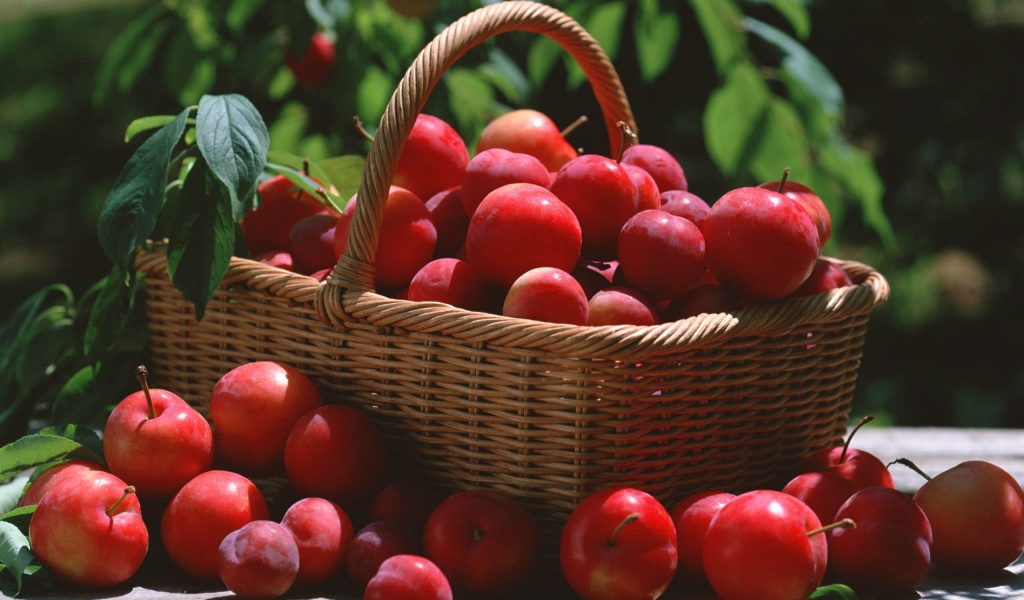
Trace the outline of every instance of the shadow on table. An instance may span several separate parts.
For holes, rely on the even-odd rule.
[[[1024,598],[1024,560],[1019,559],[1016,563],[1001,571],[983,576],[967,576],[947,574],[933,571],[918,590],[920,599],[955,600],[967,599],[974,600]]]

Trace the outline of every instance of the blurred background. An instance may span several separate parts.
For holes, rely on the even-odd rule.
[[[872,314],[853,412],[898,425],[1024,426],[1024,322],[1019,313],[1024,284],[1024,99],[1024,0],[864,0],[649,0],[613,2],[580,1],[551,3],[578,18],[613,58],[629,94],[642,142],[661,145],[680,158],[692,191],[710,203],[732,188],[777,179],[783,167],[821,194],[833,215],[835,232],[826,254],[865,262],[879,269],[892,283],[891,301]],[[271,130],[271,149],[312,158],[365,153],[368,145],[351,126],[355,115],[372,128],[407,64],[441,27],[481,4],[464,0],[353,0],[265,1],[2,0],[0,15],[0,320],[8,322],[15,309],[40,288],[61,281],[78,297],[111,270],[96,238],[97,215],[115,180],[139,141],[124,142],[126,126],[137,117],[178,113],[206,93],[240,93],[253,101]],[[465,56],[432,96],[426,111],[451,120],[470,144],[486,120],[511,107],[531,107],[549,113],[562,126],[585,114],[592,122],[569,138],[587,151],[607,151],[590,90],[556,47],[528,34],[509,34]],[[313,87],[299,84],[284,64],[286,55],[300,56],[314,31],[327,32],[338,51],[327,82]]]

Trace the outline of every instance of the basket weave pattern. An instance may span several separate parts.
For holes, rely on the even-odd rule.
[[[865,264],[839,260],[856,285],[816,296],[654,326],[583,327],[542,323],[462,310],[438,303],[417,303],[384,297],[373,291],[373,261],[383,204],[400,149],[433,86],[458,57],[493,34],[521,30],[544,34],[558,41],[584,68],[603,112],[613,156],[619,146],[618,121],[634,122],[617,76],[599,47],[579,25],[553,8],[529,2],[502,2],[478,10],[449,27],[425,48],[394,92],[368,157],[347,251],[325,283],[237,257],[197,325],[192,308],[168,280],[165,250],[159,244],[139,252],[137,266],[145,275],[153,367],[162,387],[171,388],[208,416],[209,395],[218,379],[235,365],[254,360],[280,360],[307,372],[332,400],[362,407],[382,426],[397,466],[410,476],[451,489],[490,488],[511,493],[536,515],[549,548],[572,508],[591,491],[612,485],[639,486],[668,503],[698,489],[742,490],[778,484],[799,458],[843,438],[870,311],[888,298],[885,278]]]

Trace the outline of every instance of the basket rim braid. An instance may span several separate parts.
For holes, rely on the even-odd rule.
[[[505,1],[474,10],[442,30],[419,54],[397,86],[383,114],[365,164],[346,250],[326,280],[314,290],[314,305],[319,319],[342,329],[353,321],[452,337],[476,344],[485,343],[511,348],[545,349],[558,354],[596,358],[609,357],[628,359],[671,351],[680,345],[700,345],[728,336],[769,333],[819,318],[836,318],[865,313],[888,300],[889,286],[883,277],[871,268],[852,261],[835,261],[843,266],[857,285],[816,297],[796,298],[755,306],[733,314],[718,314],[649,326],[583,326],[556,324],[470,311],[435,302],[416,302],[384,296],[374,291],[374,257],[383,210],[400,152],[431,91],[456,60],[491,36],[516,30],[548,35],[580,64],[603,112],[612,158],[617,157],[624,140],[620,122],[638,132],[628,100],[615,67],[594,38],[575,20],[553,7],[531,1]]]

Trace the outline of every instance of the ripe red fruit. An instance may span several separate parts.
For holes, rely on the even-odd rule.
[[[825,259],[819,258],[807,280],[792,294],[797,297],[815,295],[829,290],[853,285],[852,280],[843,268],[837,264]]]
[[[434,563],[423,557],[410,554],[400,554],[389,558],[382,563],[377,572],[368,583],[363,596],[363,600],[453,600],[452,590],[444,574]]]
[[[149,534],[142,518],[140,505],[133,489],[115,475],[103,471],[87,470],[67,477],[57,483],[40,500],[28,526],[32,550],[43,566],[59,578],[76,585],[95,588],[109,587],[124,582],[137,572],[148,552]]]
[[[548,189],[534,184],[519,183],[502,186],[488,195],[473,214],[468,230],[466,247],[468,261],[486,282],[506,289],[524,273],[536,267],[554,267],[568,272],[577,264],[582,246],[582,236],[578,220],[571,210]]]
[[[704,570],[703,553],[704,539],[711,521],[725,505],[737,497],[733,494],[719,491],[706,491],[692,494],[678,501],[671,507],[669,512],[675,526],[677,535],[678,561],[676,580],[681,584],[687,586],[705,585],[708,581]]]
[[[298,188],[285,175],[275,175],[258,185],[259,205],[246,214],[241,224],[244,239],[251,255],[257,256],[269,251],[285,251],[289,249],[291,228],[301,219],[312,214],[332,214],[337,216],[336,211],[313,196],[307,194]]]
[[[517,109],[499,116],[490,121],[481,132],[477,144],[477,153],[496,148],[500,148],[514,152],[528,154],[538,158],[548,171],[556,171],[578,155],[577,150],[565,139],[557,125],[546,115],[538,111],[530,109]]]
[[[703,314],[729,313],[743,308],[743,304],[737,295],[727,288],[717,283],[698,283],[687,292],[678,298],[671,300],[663,311],[663,318],[665,322],[679,320]]]
[[[382,563],[392,556],[404,554],[420,554],[421,539],[408,529],[394,523],[385,521],[375,521],[369,523],[357,532],[350,543],[346,556],[346,573],[350,581],[359,588],[365,587],[378,571]]]
[[[961,463],[937,475],[922,485],[913,498],[926,514],[931,525],[934,539],[931,551],[931,561],[936,567],[949,572],[975,574],[996,572],[1015,562],[1024,550],[1024,493],[1019,483],[1002,468],[987,461],[971,460]]]
[[[836,513],[836,519],[852,519],[857,526],[835,529],[829,532],[829,563],[842,581],[860,593],[898,594],[911,592],[923,581],[929,570],[932,533],[929,521],[922,509],[907,495],[891,488],[875,486],[863,489],[851,496]]]
[[[169,502],[161,518],[161,538],[165,549],[172,560],[189,576],[204,580],[216,580],[219,576],[217,569],[220,543],[226,535],[252,521],[268,519],[269,511],[265,498],[253,482],[239,474],[222,470],[211,470],[199,475],[187,483]]]
[[[699,229],[691,221],[659,210],[647,210],[636,214],[627,221],[620,231],[618,242],[618,273],[622,274],[630,285],[652,300],[668,300],[679,297],[691,289],[705,269],[705,241]]]
[[[584,498],[571,513],[563,528],[560,540],[559,560],[562,571],[571,587],[586,600],[625,600],[658,598],[671,583],[677,567],[677,538],[672,518],[662,504],[648,493],[632,488],[613,488],[595,492]]]
[[[412,301],[432,301],[443,302],[459,308],[475,311],[487,311],[490,302],[487,286],[469,263],[455,258],[438,258],[424,265],[413,278],[409,285],[407,298]]]
[[[422,535],[426,522],[433,511],[445,497],[441,492],[425,484],[410,480],[400,480],[392,483],[385,487],[375,496],[368,509],[367,518],[368,522],[385,521],[397,524],[407,529],[418,537]]]
[[[651,175],[641,167],[627,163],[620,163],[622,167],[632,180],[637,193],[637,211],[662,208],[662,200],[656,183]]]
[[[711,207],[701,198],[687,191],[679,190],[669,190],[660,194],[661,210],[687,219],[694,223],[698,228],[702,228]]]
[[[782,488],[782,492],[787,493],[801,500],[813,510],[822,523],[831,523],[836,521],[836,513],[849,497],[861,489],[856,484],[834,472],[824,471],[814,471],[797,475]]]
[[[337,258],[334,253],[334,245],[335,231],[339,218],[334,215],[312,215],[299,220],[293,227],[290,234],[289,243],[293,264],[293,270],[298,273],[308,275],[324,269],[331,268],[337,263]]]
[[[588,321],[589,305],[583,288],[568,272],[552,267],[539,267],[522,274],[510,287],[503,303],[502,312],[504,316],[575,325],[586,325]]]
[[[379,429],[366,413],[353,406],[338,404],[326,404],[303,415],[293,426],[284,447],[284,461],[285,471],[292,486],[301,496],[316,496],[336,502],[348,511],[353,511],[369,502],[382,486],[386,456],[386,449]]]
[[[94,461],[85,459],[75,459],[56,464],[47,468],[32,480],[26,489],[19,503],[19,507],[38,504],[42,497],[51,489],[64,478],[86,471],[96,470],[103,471],[108,470],[102,465]]]
[[[549,189],[572,210],[579,222],[582,235],[582,256],[587,259],[608,260],[616,258],[619,233],[623,226],[638,210],[638,190],[622,165],[612,159],[594,154],[585,154],[566,163],[557,173]]]
[[[826,471],[835,473],[853,482],[860,489],[876,486],[895,488],[893,478],[886,465],[880,459],[868,452],[849,447],[858,429],[874,418],[869,416],[864,418],[852,429],[843,445],[820,450],[803,459],[798,467],[799,472]]]
[[[385,293],[404,288],[420,268],[433,258],[437,241],[437,233],[426,207],[419,197],[409,190],[392,185],[386,200],[378,233],[377,251],[375,255],[375,286],[377,290]],[[346,250],[351,222],[358,203],[355,196],[347,203],[335,230],[334,250],[336,259]]]
[[[756,490],[741,494],[721,508],[708,527],[703,548],[703,559],[706,574],[711,586],[722,600],[759,598],[765,600],[789,600],[808,597],[821,581],[825,573],[827,557],[827,541],[821,533],[809,534],[822,526],[817,517],[807,505],[792,496],[773,490]]]
[[[617,267],[617,261],[600,262],[592,261],[580,261],[573,269],[570,273],[574,279],[578,281],[586,293],[588,299],[599,291],[612,285],[612,278]]]
[[[336,59],[336,48],[332,39],[325,32],[316,32],[312,35],[303,57],[296,57],[290,53],[286,55],[285,60],[286,64],[300,84],[309,87],[317,87],[326,82],[329,78]]]
[[[590,299],[587,324],[592,326],[625,324],[632,325],[657,325],[660,321],[658,307],[651,301],[638,292],[627,287],[611,286],[595,293]]]
[[[812,190],[806,186],[787,179],[783,182],[775,181],[762,184],[759,187],[779,192],[795,201],[804,207],[814,222],[819,235],[819,247],[824,247],[825,243],[830,239],[832,227],[830,213],[821,198]]]
[[[534,156],[498,148],[477,152],[466,166],[461,195],[464,211],[471,217],[485,197],[493,191],[507,184],[529,183],[548,188],[550,183],[550,175],[548,169]]]
[[[292,587],[299,569],[299,551],[295,539],[288,530],[278,523],[267,520],[255,520],[224,536],[220,544],[217,568],[219,576],[226,587],[238,597],[259,600],[270,600],[284,594]]]
[[[320,584],[336,578],[343,572],[346,553],[354,533],[352,521],[348,515],[338,504],[322,498],[308,497],[294,502],[286,511],[281,520],[281,525],[291,533],[296,542],[299,555],[299,569],[295,579],[295,585]]]
[[[506,594],[519,588],[533,575],[539,556],[539,531],[533,519],[523,506],[506,494],[491,490],[476,489],[456,493],[444,499],[431,514],[425,526],[423,537],[424,555],[438,566],[445,575],[454,590],[469,594],[492,595],[500,593]]]
[[[686,191],[688,188],[684,170],[675,157],[665,149],[658,146],[647,144],[636,144],[625,149],[621,158],[621,162],[639,166],[651,174],[657,184],[660,194],[673,189]]]
[[[294,270],[294,262],[291,253],[285,250],[270,250],[253,257],[253,259],[261,263],[290,271]]]
[[[108,470],[124,480],[131,481],[140,497],[168,499],[190,480],[211,467],[214,459],[214,436],[210,425],[202,415],[177,395],[162,389],[150,389],[146,383],[146,367],[137,367],[137,377],[143,389],[129,395],[117,404],[108,417],[104,426],[103,449]]]
[[[464,246],[470,218],[466,213],[461,200],[461,186],[456,186],[439,192],[426,200],[425,204],[431,221],[435,226],[437,237],[434,258],[443,258],[456,257]]]
[[[420,199],[425,200],[446,189],[461,185],[469,160],[469,155],[464,141],[451,125],[442,119],[428,114],[420,113],[417,117],[399,156],[393,175],[392,185],[407,189]]]
[[[766,302],[783,298],[794,292],[809,276],[819,255],[818,233],[810,216],[799,204],[783,195],[763,188],[745,187],[728,192],[713,204],[702,229],[707,246],[706,260],[708,265],[720,282],[733,290],[744,299],[753,302]]]
[[[214,386],[210,399],[210,412],[214,431],[215,453],[221,467],[247,474],[266,474],[279,472],[283,466],[284,446],[293,424],[307,412],[323,403],[323,398],[315,382],[295,367],[274,361],[253,361],[234,367],[222,376]]]

